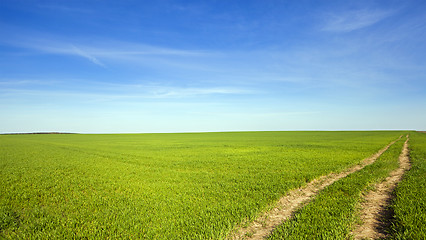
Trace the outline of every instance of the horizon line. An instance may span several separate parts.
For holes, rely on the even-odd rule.
[[[58,134],[88,134],[86,135],[93,134],[91,135],[100,134],[98,135],[107,134],[116,134],[114,135],[123,134],[170,134],[193,133],[233,133],[256,132],[344,132],[342,131],[349,132],[357,132],[364,131],[368,132],[381,131],[403,131],[422,132],[426,132],[426,130],[404,129],[364,129],[360,130],[360,129],[356,130],[344,129],[333,130],[329,129],[324,130],[311,130],[305,129],[303,130],[240,130],[218,131],[187,131],[165,132],[100,132],[96,133],[90,132],[70,132],[48,131],[24,132],[10,132],[0,133],[0,135],[32,135],[53,134],[51,135]]]

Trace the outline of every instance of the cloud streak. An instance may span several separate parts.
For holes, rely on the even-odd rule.
[[[362,9],[364,10],[346,11],[347,12],[328,14],[326,17],[325,24],[320,30],[330,32],[349,32],[371,26],[375,24],[392,15],[395,12],[391,11],[376,10]]]
[[[81,56],[89,60],[93,63],[100,66],[105,67],[107,67],[95,57],[80,49],[73,45],[72,48],[76,54],[76,55]]]
[[[94,12],[90,10],[85,8],[80,8],[71,7],[63,5],[56,5],[44,4],[40,4],[39,3],[38,8],[43,9],[45,9],[53,11],[59,11],[67,13],[74,13],[85,14],[92,13]]]
[[[0,89],[0,97],[9,96],[13,96],[16,98],[26,97],[30,96],[44,99],[45,98],[63,98],[64,96],[71,98],[92,101],[117,101],[121,100],[166,99],[181,99],[205,96],[220,95],[230,95],[253,94],[255,93],[253,91],[246,89],[229,87],[225,86],[221,87],[182,87],[156,86],[129,84],[114,84],[90,83],[86,82],[86,87],[85,92],[78,90],[69,90],[65,84],[63,89],[56,89],[55,91],[45,90],[41,90],[32,89],[32,85],[25,85],[28,83],[38,82],[37,80],[31,81],[20,81],[18,85],[13,85],[8,82],[3,82],[5,84],[4,88]],[[0,81],[0,86],[3,84]]]
[[[210,52],[170,48],[132,42],[117,41],[101,38],[91,40],[90,42],[84,39],[77,39],[31,31],[27,31],[3,24],[0,24],[0,34],[10,37],[0,39],[0,44],[3,45],[38,51],[47,54],[78,56],[90,61],[94,64],[103,67],[107,67],[103,60],[134,62],[140,62],[145,57],[153,57],[164,58],[177,57],[181,58],[198,57],[214,54]],[[10,36],[9,32],[15,32]]]

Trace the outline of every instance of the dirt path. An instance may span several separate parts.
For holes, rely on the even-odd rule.
[[[365,198],[365,202],[362,203],[361,208],[361,217],[363,224],[356,227],[352,234],[355,239],[377,239],[386,237],[386,231],[390,222],[389,219],[392,215],[386,206],[389,206],[392,192],[395,188],[397,184],[402,178],[404,172],[410,168],[410,163],[408,153],[408,134],[401,153],[399,159],[400,164],[399,168],[391,172],[389,176],[382,182],[375,185],[375,190],[368,192]]]
[[[373,155],[365,159],[359,164],[347,169],[340,173],[332,173],[314,180],[302,187],[290,191],[278,201],[275,208],[263,214],[247,227],[238,229],[228,236],[228,239],[263,239],[271,234],[274,229],[284,221],[291,217],[294,212],[301,207],[311,199],[321,190],[338,180],[345,177],[350,174],[359,170],[372,163],[392,145],[402,137],[400,137]]]

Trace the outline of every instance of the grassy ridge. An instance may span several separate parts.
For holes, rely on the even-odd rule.
[[[426,175],[426,133],[416,133],[418,132],[410,134],[410,157],[412,164],[410,171],[405,174],[403,180],[398,185],[395,191],[395,197],[393,207],[395,218],[392,237],[394,239],[426,239]]]
[[[314,200],[295,214],[294,218],[284,223],[276,229],[269,239],[347,239],[356,220],[356,207],[362,198],[361,193],[372,184],[376,183],[385,179],[393,169],[399,168],[398,159],[405,139],[401,139],[393,145],[385,152],[381,156],[376,162],[338,181],[326,188],[318,194]]]
[[[36,135],[0,136],[0,237],[11,238],[133,238],[166,239],[222,238],[238,223],[246,218],[250,219],[290,189],[298,187],[310,180],[333,171],[339,171],[356,163],[380,149],[401,134],[397,132],[253,132],[249,133],[164,134],[116,135]]]

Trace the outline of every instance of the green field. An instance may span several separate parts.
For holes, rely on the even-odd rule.
[[[393,223],[392,239],[404,239],[408,240],[413,239],[426,239],[426,158],[426,133],[420,133],[416,132],[411,134],[410,155],[412,163],[411,169],[405,176],[396,189],[394,202],[392,208],[395,213],[395,219]]]
[[[367,189],[368,187],[385,179],[391,171],[399,168],[398,159],[405,139],[401,139],[394,144],[372,164],[336,182],[319,193],[312,202],[305,207],[299,210],[291,220],[287,221],[276,229],[270,239],[298,239],[302,240],[307,239],[349,239],[351,230],[357,221],[356,210],[357,205],[362,199],[362,191]]]
[[[192,239],[223,239],[240,223],[254,218],[269,207],[285,193],[327,173],[340,171],[359,162],[398,138],[403,132],[382,131],[378,132],[253,132],[219,133],[153,134],[71,135],[0,135],[0,237],[14,239],[103,238]]]

